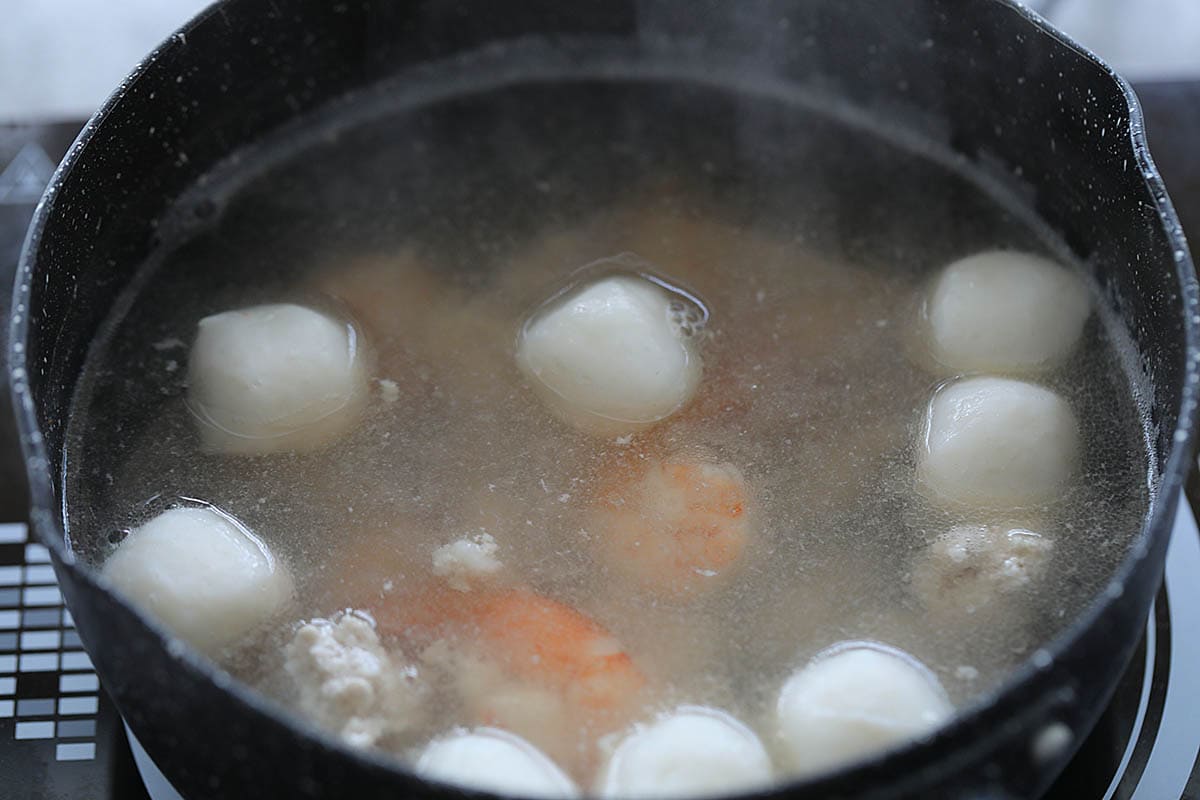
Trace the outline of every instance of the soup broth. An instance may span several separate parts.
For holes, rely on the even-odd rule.
[[[375,743],[406,760],[453,727],[478,725],[444,661],[460,656],[465,637],[406,617],[410,610],[458,603],[435,571],[435,551],[457,541],[495,543],[496,581],[582,614],[618,641],[644,682],[630,722],[682,703],[723,708],[776,747],[769,717],[782,682],[812,657],[838,641],[877,641],[902,649],[930,668],[956,707],[980,697],[1065,626],[1108,581],[1147,511],[1149,458],[1123,332],[1097,309],[1068,363],[1030,378],[1066,399],[1080,422],[1080,468],[1053,501],[1015,510],[1006,521],[1035,529],[1052,545],[1044,571],[990,612],[959,619],[930,606],[912,588],[932,545],[950,528],[991,518],[977,510],[941,506],[916,489],[916,464],[931,396],[956,374],[925,354],[923,306],[934,274],[955,259],[994,248],[1037,253],[1084,273],[1062,246],[1010,197],[947,154],[908,146],[885,128],[863,127],[804,101],[695,82],[580,81],[520,83],[409,106],[374,93],[251,150],[209,177],[164,222],[162,244],[95,344],[73,408],[65,512],[72,548],[99,566],[129,531],[168,507],[202,499],[244,522],[290,571],[297,591],[286,613],[218,655],[222,667],[294,708],[298,702],[284,652],[301,621],[364,608],[376,617],[383,646],[422,683],[426,709],[405,730]],[[199,319],[225,310],[279,302],[301,303],[353,326],[370,361],[371,389],[358,423],[326,449],[252,457],[205,452],[186,401],[189,350]],[[697,303],[703,376],[688,404],[658,423],[609,436],[577,430],[553,414],[515,364],[522,329],[549,299],[613,273],[650,275]],[[675,562],[626,564],[602,544],[613,505],[632,504],[637,480],[657,463],[717,463],[742,482],[737,517],[737,567],[709,588],[703,575]],[[617,723],[538,743],[577,780],[590,785],[601,740]],[[636,526],[645,509],[618,523]]]

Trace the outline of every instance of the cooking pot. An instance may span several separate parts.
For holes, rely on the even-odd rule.
[[[1190,462],[1200,361],[1197,286],[1180,228],[1147,149],[1137,102],[1128,85],[1102,63],[1022,8],[1004,0],[786,0],[771,3],[598,0],[504,4],[482,0],[297,0],[287,3],[228,0],[208,8],[147,58],[87,125],[55,175],[36,213],[20,264],[12,314],[11,379],[31,488],[33,530],[51,552],[63,594],[94,665],[125,719],[162,771],[187,797],[342,797],[459,796],[462,792],[422,781],[385,756],[354,751],[241,685],[111,592],[91,567],[74,556],[64,521],[65,427],[89,346],[118,298],[161,242],[159,225],[184,192],[224,159],[300,116],[383,80],[419,86],[429,65],[485,60],[511,79],[569,80],[602,52],[610,79],[636,77],[644,63],[675,64],[744,86],[787,85],[834,100],[845,112],[885,120],[911,137],[935,143],[1016,193],[1096,275],[1106,301],[1136,345],[1142,389],[1149,394],[1153,496],[1149,514],[1107,588],[1050,643],[933,737],[811,781],[784,783],[755,795],[764,798],[1035,797],[1048,785],[1095,722],[1135,646],[1161,575],[1177,497]]]

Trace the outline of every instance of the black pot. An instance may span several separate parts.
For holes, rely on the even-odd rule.
[[[222,158],[305,112],[387,77],[420,80],[422,64],[486,49],[492,58],[530,46],[542,57],[570,67],[581,50],[609,52],[633,66],[644,52],[666,53],[712,72],[811,87],[950,147],[976,166],[1018,186],[1038,214],[1091,266],[1139,350],[1146,385],[1153,390],[1153,455],[1160,466],[1151,513],[1109,587],[1038,657],[930,740],[812,782],[781,785],[760,797],[1033,797],[1043,791],[1096,720],[1132,652],[1160,578],[1178,492],[1189,464],[1196,413],[1200,323],[1196,281],[1176,218],[1148,154],[1137,102],[1128,86],[1104,65],[1013,4],[996,0],[850,0],[735,3],[601,0],[576,3],[410,2],[399,0],[312,0],[278,4],[229,0],[207,10],[150,56],[89,123],[45,192],[24,250],[14,299],[11,377],[32,490],[34,530],[51,551],[63,593],[98,672],[128,723],[170,780],[189,797],[385,797],[463,794],[421,781],[385,759],[354,752],[250,692],[185,647],[168,647],[165,631],[107,590],[72,553],[61,523],[65,424],[89,344],[117,298],[157,243],[156,224],[180,194]]]

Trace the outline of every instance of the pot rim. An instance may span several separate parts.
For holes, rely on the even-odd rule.
[[[148,54],[121,83],[85,125],[55,171],[33,214],[18,262],[11,311],[7,363],[12,399],[30,491],[29,524],[40,542],[48,548],[59,567],[73,572],[80,580],[111,595],[131,609],[163,643],[175,637],[155,619],[111,590],[94,569],[77,561],[67,545],[54,501],[56,476],[52,476],[26,369],[30,328],[27,310],[42,235],[55,214],[57,190],[78,163],[87,157],[87,145],[133,84],[164,56],[185,45],[187,34],[222,9],[229,0],[215,0]],[[1130,126],[1129,145],[1151,197],[1161,226],[1174,253],[1175,276],[1184,318],[1185,360],[1178,418],[1168,458],[1161,468],[1159,487],[1145,524],[1114,573],[1111,583],[1122,587],[1150,552],[1154,539],[1169,536],[1181,488],[1191,468],[1200,408],[1200,288],[1182,229],[1149,150],[1140,103],[1131,85],[1104,61],[1016,0],[990,0],[1018,14],[1037,34],[1047,36],[1099,68],[1119,87],[1127,108]],[[1102,591],[1059,633],[1032,653],[998,685],[955,712],[953,719],[928,738],[907,743],[858,762],[807,778],[783,780],[764,790],[739,794],[734,797],[767,797],[803,791],[816,794],[855,773],[905,766],[933,768],[946,759],[936,756],[972,730],[984,729],[998,705],[1046,668],[1046,654],[1053,661],[1076,642],[1121,596]],[[172,654],[205,678],[220,685],[238,702],[370,769],[405,775],[433,787],[444,785],[422,779],[393,755],[351,748],[336,737],[241,682],[230,680],[228,674],[189,645]]]

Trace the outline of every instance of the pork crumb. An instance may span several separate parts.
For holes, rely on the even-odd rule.
[[[471,588],[472,583],[493,578],[501,570],[503,565],[497,557],[498,545],[492,536],[486,532],[482,532],[472,537],[464,537],[436,549],[433,554],[433,571],[435,575],[445,578],[449,586],[455,590],[465,592]]]

